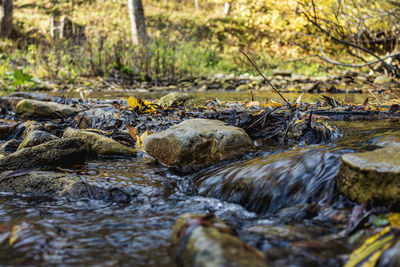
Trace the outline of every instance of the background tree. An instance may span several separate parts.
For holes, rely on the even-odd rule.
[[[11,0],[0,0],[0,37],[5,37],[9,36],[12,32],[13,26],[12,19],[13,21],[13,14],[12,16],[13,10],[13,1]]]
[[[131,24],[132,38],[134,44],[137,45],[145,42],[149,39],[148,38],[145,22],[145,16],[142,1],[140,0],[128,0],[129,13],[130,17]]]

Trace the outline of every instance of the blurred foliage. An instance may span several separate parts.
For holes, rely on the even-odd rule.
[[[105,1],[101,0],[18,0],[16,4],[14,15],[16,32],[13,40],[0,40],[0,53],[13,60],[0,59],[4,65],[1,71],[0,82],[18,86],[35,83],[32,77],[73,82],[81,77],[96,77],[122,79],[128,83],[134,80],[152,80],[161,79],[175,81],[184,77],[192,77],[209,75],[217,72],[234,73],[254,72],[238,52],[239,48],[250,52],[259,66],[268,74],[272,68],[285,69],[308,75],[320,75],[340,68],[331,66],[315,57],[318,52],[315,35],[322,35],[306,18],[316,15],[322,27],[336,36],[358,43],[381,53],[394,51],[397,47],[397,20],[393,19],[397,14],[397,7],[387,0],[379,1],[364,0],[360,1],[314,0],[315,7],[310,0],[288,0],[284,1],[270,0],[239,0],[231,1],[232,11],[228,17],[224,17],[223,11],[225,0],[209,0],[199,1],[200,7],[196,10],[192,0],[143,0],[151,41],[145,45],[133,47],[130,40],[130,25],[126,0]],[[54,41],[50,36],[50,22],[52,16],[59,18],[66,15],[84,34]],[[337,57],[348,59],[342,46],[331,42],[326,36],[324,44],[326,50]],[[5,75],[12,72],[14,76]]]

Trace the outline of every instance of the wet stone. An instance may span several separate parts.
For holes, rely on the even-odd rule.
[[[183,214],[177,221],[173,229],[172,238],[172,242],[174,249],[176,259],[181,266],[219,266],[223,267],[234,266],[250,266],[254,267],[261,266],[267,266],[264,254],[255,248],[247,244],[236,236],[232,229],[219,219],[212,215],[205,215]]]
[[[24,139],[21,143],[18,148],[18,150],[22,149],[26,147],[30,147],[38,145],[46,142],[49,141],[57,139],[58,137],[47,132],[38,130],[33,130],[35,131],[29,131],[27,135],[26,135]]]
[[[117,120],[116,114],[121,112],[119,110],[111,106],[107,107],[102,107],[90,109],[79,113],[77,119],[78,123],[78,127],[82,129],[91,128],[103,129],[106,130],[110,128],[115,125],[115,121]]]
[[[15,112],[16,105],[22,100],[25,98],[21,97],[0,97],[0,107],[1,109],[5,109],[10,111]]]
[[[28,170],[7,171],[0,174],[0,192],[12,192],[19,195],[26,195],[38,197],[63,198],[71,198],[76,199],[80,198],[103,199],[110,199],[111,197],[110,193],[107,189],[87,184],[85,180],[74,174],[50,172],[46,171],[33,171],[28,169]]]
[[[11,140],[4,142],[0,147],[0,151],[5,152],[15,152],[18,148],[21,142],[21,140],[15,139],[11,139]]]
[[[71,128],[67,128],[64,132],[63,137],[67,138],[70,137],[79,138],[82,142],[86,143],[92,154],[102,156],[133,156],[137,153],[135,150],[120,143],[112,139],[99,134],[87,131]]]
[[[143,144],[146,152],[168,166],[187,167],[187,166],[194,167],[206,166],[223,160],[237,157],[249,151],[253,148],[253,142],[243,129],[236,127],[230,126],[221,121],[204,119],[190,119],[166,130],[146,137]]]
[[[11,94],[10,93],[9,97],[17,97],[25,99],[31,99],[41,101],[51,101],[55,98],[45,93],[33,92],[15,92]]]
[[[20,117],[25,119],[32,118],[52,119],[61,118],[68,118],[78,113],[78,110],[67,105],[60,104],[52,102],[47,102],[28,99],[24,99],[17,104],[16,109],[16,114]]]
[[[51,166],[65,166],[83,163],[88,153],[88,149],[85,143],[81,140],[77,138],[66,138],[64,139],[57,139],[32,147],[28,147],[17,151],[1,159],[0,160],[0,171],[13,170],[23,168],[31,168]]]
[[[337,177],[337,185],[340,191],[350,199],[359,203],[374,199],[399,202],[400,200],[400,147],[392,147],[379,149],[368,152],[347,154],[343,155],[341,159],[340,171]]]

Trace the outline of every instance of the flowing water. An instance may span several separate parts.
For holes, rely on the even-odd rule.
[[[78,200],[57,200],[20,197],[4,193],[0,194],[0,266],[174,266],[175,258],[170,249],[170,235],[175,221],[182,213],[213,213],[239,231],[240,237],[264,251],[273,262],[273,266],[308,266],[316,264],[340,265],[343,253],[349,253],[348,248],[339,241],[329,241],[328,237],[340,232],[347,220],[339,214],[347,214],[351,208],[348,201],[338,195],[335,189],[334,179],[339,166],[340,155],[352,151],[372,149],[371,140],[388,130],[400,130],[399,123],[381,122],[365,122],[337,123],[344,136],[332,144],[297,148],[270,147],[245,156],[241,159],[221,163],[191,175],[176,173],[145,155],[139,155],[137,159],[93,160],[73,171],[85,177],[91,183],[113,188],[117,187],[133,195],[132,199],[119,202],[86,199]],[[247,230],[258,225],[274,226],[279,234],[268,237]],[[282,234],[281,225],[289,225],[299,228],[291,235]],[[325,235],[329,246],[305,242]]]

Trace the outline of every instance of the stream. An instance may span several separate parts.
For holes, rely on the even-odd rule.
[[[182,174],[166,167],[144,153],[140,153],[136,159],[100,159],[87,161],[85,165],[73,167],[67,171],[84,175],[90,184],[97,184],[110,188],[117,187],[133,194],[133,199],[116,202],[88,199],[75,200],[63,199],[58,200],[16,196],[9,193],[0,193],[0,266],[176,266],[170,242],[172,229],[177,218],[184,213],[212,213],[236,229],[241,239],[265,252],[271,266],[315,266],[325,264],[329,266],[342,266],[343,255],[351,252],[352,248],[346,240],[332,238],[345,228],[354,204],[338,194],[335,188],[335,179],[340,163],[340,156],[345,153],[373,149],[372,142],[381,134],[388,131],[400,131],[400,124],[388,121],[362,122],[358,121],[344,122],[334,122],[340,130],[342,136],[330,144],[294,147],[265,146],[239,159],[222,162],[192,174]],[[245,196],[230,190],[239,186],[250,192]],[[270,230],[266,234],[260,225],[268,226]],[[246,183],[246,177],[251,177],[255,183]]]

